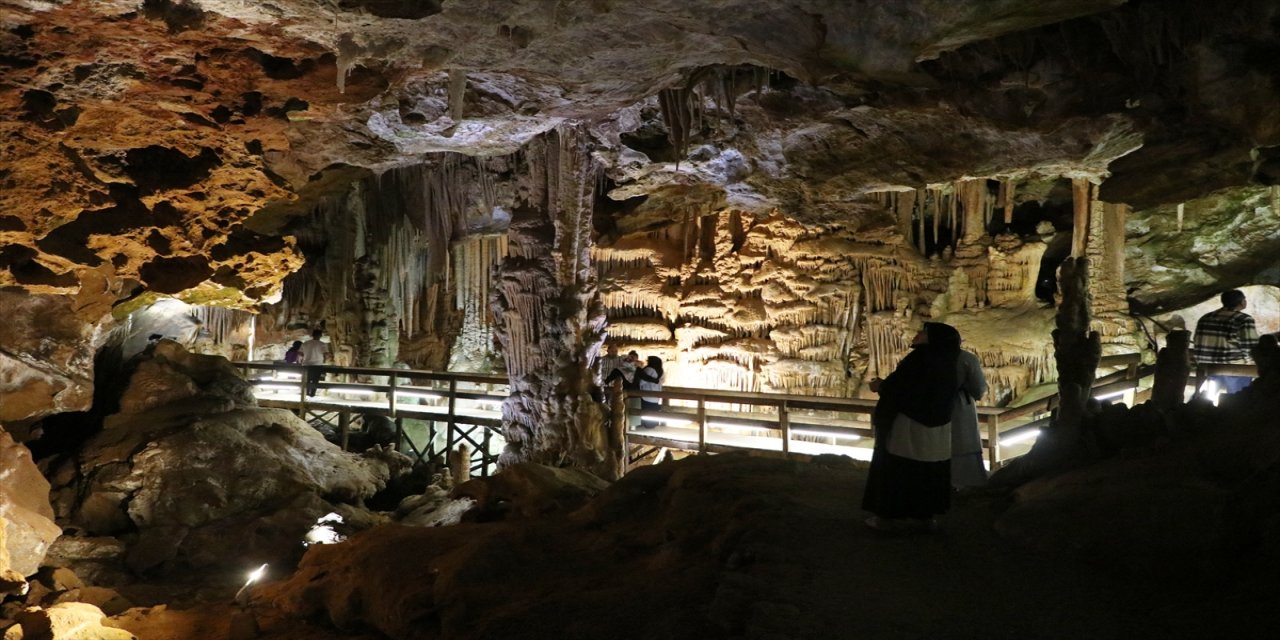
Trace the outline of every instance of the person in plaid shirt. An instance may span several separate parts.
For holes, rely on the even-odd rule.
[[[1222,308],[1204,315],[1196,322],[1194,354],[1197,364],[1246,364],[1251,362],[1250,351],[1257,344],[1259,339],[1253,317],[1242,312],[1248,304],[1243,291],[1232,289],[1221,294]],[[1246,376],[1211,376],[1228,393],[1235,393],[1248,386],[1252,379]]]

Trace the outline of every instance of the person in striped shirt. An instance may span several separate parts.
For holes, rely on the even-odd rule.
[[[1250,351],[1259,341],[1254,319],[1243,311],[1248,304],[1243,291],[1232,289],[1221,294],[1222,308],[1204,315],[1196,322],[1194,354],[1197,364],[1246,364],[1251,362]],[[1246,387],[1252,379],[1246,376],[1212,376],[1226,393],[1235,393]]]

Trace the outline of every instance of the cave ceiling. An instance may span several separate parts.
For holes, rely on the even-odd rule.
[[[1134,206],[1141,221],[1186,201],[1243,202],[1280,178],[1276,2],[1124,2],[1120,0],[653,1],[221,0],[0,0],[0,286],[46,293],[74,293],[87,273],[116,280],[123,295],[151,292],[233,302],[267,297],[303,259],[293,237],[281,233],[287,220],[358,177],[414,163],[437,151],[489,156],[511,153],[538,135],[572,120],[589,126],[616,201],[636,202],[634,227],[672,210],[734,207],[856,228],[875,222],[872,192],[976,178],[1084,177],[1101,184],[1101,198]],[[717,114],[676,145],[658,113],[660,91],[716,85]],[[1242,269],[1219,268],[1213,277],[1244,280],[1277,270],[1255,249]],[[1200,275],[1175,280],[1146,279],[1143,286],[1185,286]],[[1142,236],[1152,252],[1163,251],[1158,239]]]

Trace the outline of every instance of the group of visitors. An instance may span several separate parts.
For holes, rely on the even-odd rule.
[[[316,365],[322,365],[330,360],[330,354],[329,345],[321,340],[324,332],[320,329],[314,329],[311,335],[311,339],[306,341],[294,341],[289,349],[285,352],[284,361],[289,364]],[[317,369],[309,367],[306,371],[306,393],[307,397],[313,397],[318,389],[319,382],[324,379],[324,374]]]
[[[875,441],[862,507],[873,514],[865,523],[874,529],[892,532],[937,529],[937,517],[948,510],[953,489],[984,485],[988,475],[983,462],[976,404],[987,388],[978,357],[960,348],[961,336],[953,326],[927,321],[911,342],[911,351],[887,378],[870,380],[870,388],[880,396],[872,415]]]
[[[623,389],[631,391],[650,392],[661,392],[664,378],[663,363],[660,357],[652,355],[642,362],[638,353],[632,349],[625,357],[619,357],[617,346],[610,343],[607,348],[606,355],[601,361],[601,372],[608,372],[603,379],[606,386],[612,385],[616,380],[621,380]],[[660,410],[661,404],[657,397],[640,395],[640,408],[643,413],[649,414]],[[647,417],[641,424],[641,428],[652,428],[657,426],[657,421]]]

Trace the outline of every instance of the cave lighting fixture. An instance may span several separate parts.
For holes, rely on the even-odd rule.
[[[265,574],[268,564],[264,563],[256,569],[252,571],[248,574],[246,583],[237,591],[233,599],[236,604],[243,606],[247,604],[249,587],[261,579]]]
[[[1039,428],[1036,428],[1012,435],[999,441],[1000,446],[1009,446],[1035,440],[1040,435],[1041,431]]]
[[[344,524],[344,518],[336,512],[331,512],[319,518],[305,535],[303,541],[303,546],[308,547],[313,545],[332,544],[344,541],[346,537],[335,530],[334,525]]]

